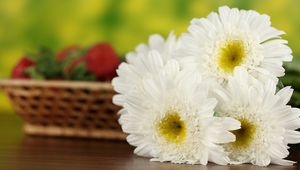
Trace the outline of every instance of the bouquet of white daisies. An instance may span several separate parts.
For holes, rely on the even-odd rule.
[[[291,49],[287,45],[287,41],[280,38],[285,33],[272,27],[269,16],[260,14],[254,11],[239,10],[235,8],[220,7],[218,13],[212,12],[205,18],[196,19],[192,20],[187,33],[183,34],[178,38],[171,32],[165,41],[159,34],[150,36],[148,45],[142,44],[137,47],[135,51],[126,55],[126,63],[122,63],[117,70],[118,76],[111,82],[118,93],[113,99],[114,104],[124,107],[120,112],[120,123],[124,132],[128,134],[127,141],[137,148],[133,151],[139,156],[150,157],[152,161],[206,165],[209,162],[223,165],[249,163],[265,167],[271,163],[282,165],[291,165],[295,162],[283,159],[289,155],[288,144],[300,143],[300,132],[296,131],[300,126],[300,110],[287,105],[294,90],[289,87],[277,89],[278,78],[284,75],[283,61],[292,61]]]

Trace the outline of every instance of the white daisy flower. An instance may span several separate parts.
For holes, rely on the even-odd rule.
[[[181,51],[185,54],[181,54],[180,58],[184,67],[191,68],[197,68],[200,72],[209,77],[214,77],[220,83],[226,82],[228,76],[232,75],[235,67],[243,67],[251,74],[263,82],[266,77],[270,77],[277,82],[277,78],[284,75],[283,61],[292,61],[291,49],[287,45],[288,42],[280,37],[284,32],[271,27],[270,17],[264,14],[262,15],[252,10],[247,11],[234,8],[231,9],[225,6],[219,8],[219,14],[212,12],[207,18],[193,19],[188,29],[189,33],[184,34],[182,37],[182,42],[183,48]]]
[[[161,35],[155,34],[149,37],[149,45],[142,44],[137,47],[135,52],[129,52],[126,56],[127,63],[122,63],[117,70],[118,77],[117,77],[112,80],[112,84],[114,88],[119,94],[114,97],[115,104],[122,106],[124,103],[124,95],[129,93],[133,90],[139,88],[143,78],[147,78],[158,75],[156,74],[166,67],[173,67],[171,60],[173,56],[173,52],[179,47],[179,42],[176,38],[172,31],[166,40],[163,39]]]
[[[201,164],[206,165],[208,161],[214,162],[221,165],[227,164],[229,160],[220,144],[235,141],[235,136],[228,131],[240,128],[240,122],[231,118],[214,117],[214,111],[217,101],[213,98],[208,98],[208,87],[202,84],[200,77],[187,71],[179,71],[179,67],[172,67],[177,69],[165,70],[151,79],[145,79],[142,84],[143,91],[125,95],[126,100],[123,107],[128,111],[122,114],[119,121],[124,132],[129,134],[127,140],[131,145],[136,146],[135,153],[140,156],[151,157],[153,161],[159,161],[163,162],[168,161],[174,163]]]
[[[250,163],[261,166],[268,166],[270,163],[282,165],[290,165],[295,162],[284,160],[288,155],[288,144],[300,143],[300,132],[294,130],[300,128],[300,110],[297,108],[293,108],[287,104],[292,94],[293,90],[289,87],[285,87],[276,93],[276,86],[275,82],[270,80],[265,83],[256,80],[243,69],[236,69],[233,77],[229,77],[227,86],[220,90],[216,90],[216,93],[219,97],[217,110],[218,116],[222,116],[231,117],[240,121],[241,123],[241,129],[232,131],[236,136],[236,141],[223,145],[233,164]]]

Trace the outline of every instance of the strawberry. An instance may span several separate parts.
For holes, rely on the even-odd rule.
[[[75,68],[79,66],[77,65],[84,63],[85,61],[83,57],[81,56],[80,56],[73,58],[69,59],[69,61],[67,61],[64,63],[63,72],[65,76],[69,77],[69,75],[71,75]]]
[[[26,71],[28,68],[33,66],[37,64],[36,63],[25,56],[26,57],[21,58],[21,59],[14,68],[12,72],[11,78],[12,77],[14,79],[27,79],[31,78],[26,72]]]
[[[110,45],[106,43],[99,43],[92,47],[87,50],[81,48],[75,45],[65,48],[61,51],[56,54],[51,50],[47,48],[42,48],[37,52],[31,55],[36,59],[32,61],[25,57],[20,61],[13,71],[12,76],[14,78],[30,78],[44,80],[58,80],[63,79],[67,80],[88,81],[93,81],[97,80],[104,81],[110,80],[116,76],[116,70],[120,62],[119,58],[116,53]]]
[[[56,54],[56,58],[58,61],[62,61],[64,59],[68,56],[78,52],[80,49],[80,47],[76,45],[71,45],[73,46],[69,46],[63,49]]]
[[[64,48],[63,50],[56,54],[56,60],[60,62],[62,64],[62,68],[63,74],[64,79],[73,80],[91,81],[95,79],[94,75],[86,70],[84,55],[85,54],[85,50],[80,48],[79,46],[74,45]]]
[[[120,60],[118,56],[112,47],[107,43],[99,43],[94,46],[88,50],[85,59],[87,66],[87,70],[95,74],[96,78],[101,81],[110,80],[114,77],[116,76],[116,70],[119,64],[120,64]]]

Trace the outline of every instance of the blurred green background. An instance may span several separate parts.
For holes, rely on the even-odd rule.
[[[219,6],[226,5],[246,9],[253,9],[271,16],[272,24],[277,28],[283,30],[287,33],[284,38],[288,40],[296,58],[300,53],[300,25],[299,12],[300,1],[296,0],[10,0],[0,0],[0,78],[6,78],[10,76],[10,72],[12,68],[17,61],[23,54],[36,50],[39,46],[46,46],[56,50],[60,49],[67,45],[76,44],[87,46],[97,42],[106,41],[111,43],[120,55],[124,55],[127,52],[134,49],[137,44],[147,41],[149,35],[153,33],[159,33],[166,35],[172,30],[179,34],[186,30],[191,19],[195,17],[203,17],[207,15],[212,11],[216,11]],[[1,92],[0,97],[0,109],[4,112],[11,112],[11,106],[6,98]],[[293,63],[290,68],[297,70],[300,65]],[[294,78],[298,79],[298,74],[295,74]],[[296,79],[288,79],[291,83]],[[290,73],[294,74],[293,69]]]

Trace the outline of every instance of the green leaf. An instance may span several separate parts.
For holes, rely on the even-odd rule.
[[[300,105],[300,78],[299,80],[300,74],[297,70],[293,69],[294,70],[287,70],[285,76],[280,78],[280,80],[283,84],[285,86],[292,86],[292,87],[294,90],[292,97],[289,103],[291,105],[294,107],[299,107]]]
[[[37,73],[36,67],[30,67],[26,69],[25,72],[27,74],[32,78],[38,80],[44,80],[45,79],[43,75],[38,72]]]
[[[284,88],[284,86],[281,80],[279,80],[277,84],[276,89],[278,91],[283,88]]]
[[[298,91],[294,91],[291,99],[289,103],[291,105],[294,107],[300,107],[300,92]]]
[[[286,63],[285,66],[286,70],[291,71],[298,72],[296,73],[300,74],[300,66],[299,68],[300,62],[300,57],[294,57],[292,62]]]
[[[74,67],[72,65],[77,64],[79,63],[75,63],[82,58],[86,52],[86,50],[84,49],[82,49],[80,50],[73,51],[64,58],[61,62],[62,66],[63,74],[64,79],[69,79],[67,80],[71,79],[70,76],[70,70],[71,72],[74,71],[69,69],[73,69],[70,67]],[[76,68],[76,65],[75,66]]]
[[[218,117],[219,115],[219,113],[218,112],[214,112],[214,115],[212,116]]]
[[[37,59],[36,71],[42,75],[47,79],[58,79],[63,77],[62,74],[62,66],[61,62],[55,60],[55,54],[50,50],[46,48],[42,48],[39,52]]]
[[[46,48],[42,48],[35,54],[31,54],[29,55],[36,59],[35,60],[37,64],[34,66],[27,69],[26,72],[27,73],[34,79],[42,80],[45,79],[64,79],[68,80],[87,81],[94,81],[96,80],[96,76],[92,73],[88,71],[87,71],[85,63],[74,63],[77,59],[81,59],[84,55],[86,52],[86,50],[77,50],[72,52],[61,61],[56,60],[56,55],[50,49]],[[69,68],[71,69],[67,71],[68,67],[75,67],[73,68]],[[73,66],[72,65],[72,64],[77,64]]]
[[[79,65],[74,68],[70,75],[70,80],[87,81],[95,81],[96,79],[95,75],[91,73],[86,70],[86,64],[84,63],[80,63]]]
[[[300,75],[291,74],[287,74],[286,76],[280,78],[280,79],[282,82],[284,86],[292,86],[294,89],[299,90],[300,90],[300,78],[299,80]]]

